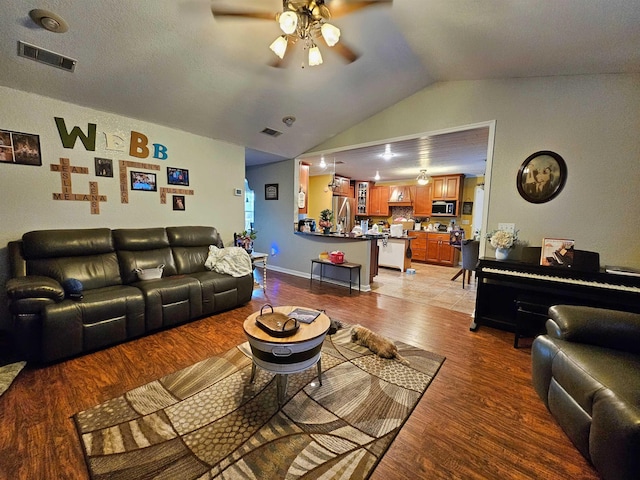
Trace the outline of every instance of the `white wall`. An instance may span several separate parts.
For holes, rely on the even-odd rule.
[[[233,189],[244,187],[244,147],[129,118],[98,111],[11,89],[0,87],[0,129],[29,133],[39,135],[42,155],[42,167],[0,163],[0,190],[2,197],[0,204],[0,282],[3,286],[7,278],[6,247],[8,241],[18,239],[29,230],[60,228],[137,228],[179,225],[201,225],[216,226],[227,245],[233,241],[233,232],[244,230],[244,196],[234,196]],[[126,160],[160,165],[161,170],[156,172],[158,186],[194,190],[194,196],[186,196],[186,211],[172,211],[172,195],[167,195],[167,204],[160,204],[160,192],[129,192],[129,204],[121,204],[117,160]],[[60,157],[69,158],[72,166],[88,167],[89,174],[72,174],[72,189],[74,193],[89,193],[89,181],[98,181],[99,193],[107,196],[107,201],[100,203],[100,215],[91,214],[89,202],[53,200],[53,193],[61,192],[61,175],[50,170],[50,165],[60,163]],[[95,123],[97,127],[96,151],[87,151],[78,139],[73,149],[64,149],[53,117],[63,117],[68,130],[77,125],[86,133],[88,123]],[[132,129],[149,137],[149,143],[160,143],[167,147],[168,158],[164,161],[150,157],[142,159],[128,155],[129,136]],[[186,187],[167,185],[166,166],[189,169],[190,185]],[[125,134],[127,149],[123,153],[105,149],[104,131]],[[95,156],[114,159],[114,178],[95,176],[94,160]],[[8,315],[5,308],[4,288],[0,290],[0,329],[8,323]]]
[[[640,228],[640,76],[636,75],[602,75],[449,82],[438,83],[427,88],[316,147],[315,152],[378,141],[487,121],[496,120],[493,166],[490,184],[488,228],[494,230],[499,222],[515,222],[521,239],[533,246],[540,246],[543,237],[573,238],[576,242],[576,248],[600,252],[601,264],[640,267],[640,244],[637,240]],[[554,200],[544,204],[530,204],[520,197],[516,188],[516,175],[521,164],[530,154],[540,150],[552,150],[561,155],[567,164],[568,176],[565,188]]]

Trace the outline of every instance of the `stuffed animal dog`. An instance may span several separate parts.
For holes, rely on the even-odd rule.
[[[394,358],[404,365],[409,365],[408,361],[399,355],[396,345],[391,341],[365,327],[358,325],[354,325],[351,330],[351,341],[369,349],[375,354],[382,358],[390,359]]]

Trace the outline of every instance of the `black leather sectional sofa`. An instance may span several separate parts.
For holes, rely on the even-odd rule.
[[[155,331],[242,305],[251,299],[253,288],[253,274],[238,277],[207,270],[205,264],[211,244],[223,249],[223,243],[216,229],[212,227],[195,226],[113,230],[106,228],[32,231],[8,245],[9,262],[12,274],[6,285],[10,310],[13,316],[16,348],[22,359],[38,363],[52,362],[109,346]],[[137,269],[152,269],[164,264],[162,278],[140,281]],[[82,288],[82,299],[69,298],[69,279],[78,280]]]
[[[558,305],[549,309],[549,319],[546,324],[547,334],[537,337],[532,346],[532,367],[533,385],[551,413],[571,440],[585,457],[590,461],[605,480],[628,480],[640,478],[640,314],[584,306]]]

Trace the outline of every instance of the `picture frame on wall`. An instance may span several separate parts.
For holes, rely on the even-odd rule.
[[[181,195],[173,195],[173,210],[178,211],[183,211],[186,209],[185,206],[185,196]]]
[[[531,203],[544,203],[549,201],[556,197],[562,190],[566,182],[567,172],[567,168],[563,158],[558,154],[554,152],[545,150],[536,152],[528,157],[523,163],[519,169],[516,181],[519,194],[526,200]]]
[[[167,167],[167,181],[169,185],[174,185],[189,186],[189,171],[183,168]]]
[[[95,167],[95,172],[96,176],[107,177],[113,177],[113,163],[112,159],[108,159],[104,158],[94,157]]]
[[[157,191],[157,179],[156,174],[148,172],[136,171],[130,171],[131,187],[132,190],[141,191]]]
[[[279,188],[279,184],[265,184],[265,200],[278,200]]]
[[[40,146],[39,135],[5,130],[0,130],[0,162],[5,163],[10,163],[37,166],[42,166],[42,160]]]

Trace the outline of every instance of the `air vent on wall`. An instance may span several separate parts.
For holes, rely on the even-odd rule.
[[[77,61],[54,52],[20,41],[18,41],[18,55],[22,57],[31,59],[41,63],[65,70],[70,72],[74,71]]]
[[[283,133],[278,131],[267,127],[262,130],[261,133],[274,137],[277,137],[281,135]]]

